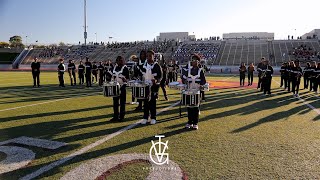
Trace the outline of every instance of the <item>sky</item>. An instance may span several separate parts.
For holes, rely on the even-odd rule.
[[[161,32],[188,32],[196,35],[196,38],[200,38],[212,36],[218,36],[222,37],[222,33],[239,32],[275,32],[275,39],[285,39],[289,35],[300,36],[314,29],[320,29],[320,0],[305,0],[301,1],[295,0],[87,0],[87,23],[88,41],[96,41],[96,33],[98,42],[107,42],[109,37],[113,37],[112,41],[122,42],[140,40],[152,40]],[[15,35],[19,35],[23,38],[23,42],[43,44],[60,43],[58,42],[71,43],[84,42],[83,38],[84,14],[83,10],[84,0],[0,0],[0,41],[8,42],[9,38]]]

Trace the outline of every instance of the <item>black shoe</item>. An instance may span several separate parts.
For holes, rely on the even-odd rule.
[[[41,87],[39,84],[38,87]]]
[[[142,109],[143,108],[139,106],[135,108],[135,111],[141,111]]]
[[[165,95],[165,100],[168,101],[168,97],[166,96]]]
[[[109,120],[113,122],[120,120],[116,118],[112,118],[112,119]]]
[[[34,84],[33,88],[37,87],[35,86]]]
[[[120,117],[118,120],[119,122],[123,122],[124,121],[124,117]]]

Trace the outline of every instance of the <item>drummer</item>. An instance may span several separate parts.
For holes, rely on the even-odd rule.
[[[200,56],[197,54],[192,54],[191,59],[191,63],[190,67],[188,67],[184,68],[182,77],[182,81],[184,84],[188,84],[188,90],[196,90],[196,91],[200,90],[200,85],[205,85],[206,81],[204,73],[202,69],[198,67],[198,64],[200,60]],[[188,122],[185,127],[187,128],[185,129],[192,129],[190,128],[197,130],[198,128],[199,117],[199,113],[200,111],[198,106],[194,106],[196,107],[189,107],[187,108],[188,114]],[[191,78],[195,78],[194,80]]]
[[[141,69],[143,69],[143,67],[146,61],[146,52],[145,50],[141,50],[139,57],[141,57],[137,60],[137,64],[134,68],[134,79],[138,80],[142,80],[143,76],[141,72]],[[142,102],[144,101],[140,100],[137,100],[138,104],[138,107],[135,108],[135,111],[141,111],[142,109]]]
[[[112,74],[113,79],[120,84],[120,96],[116,97],[113,97],[113,106],[114,114],[112,119],[110,120],[113,121],[123,121],[124,119],[125,114],[126,94],[126,83],[129,78],[129,71],[126,65],[125,64],[124,58],[122,56],[118,56],[116,59],[116,63],[113,69]],[[120,115],[119,112],[119,99],[120,101]]]
[[[158,98],[159,86],[160,83],[162,78],[162,71],[160,65],[156,62],[154,60],[154,55],[155,55],[154,51],[148,49],[147,54],[147,59],[143,66],[140,70],[143,75],[143,78],[145,82],[151,84],[151,92],[149,98],[147,98],[144,102],[144,115],[141,124],[145,124],[148,122],[149,116],[150,114],[151,116],[151,120],[150,124],[156,124],[156,99]]]

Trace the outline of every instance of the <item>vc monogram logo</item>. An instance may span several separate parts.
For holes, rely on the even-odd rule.
[[[154,137],[159,138],[159,141],[155,143],[153,140],[151,140],[152,144],[151,149],[150,147],[149,155],[152,162],[158,165],[169,164],[169,154],[165,152],[168,148],[168,141],[165,142],[165,143],[161,141],[161,138],[166,137],[163,135],[157,135]],[[155,160],[153,155],[157,156]]]

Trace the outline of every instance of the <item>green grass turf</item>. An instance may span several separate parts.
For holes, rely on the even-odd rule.
[[[40,179],[58,179],[68,172],[82,163],[92,159],[115,154],[132,153],[148,153],[155,135],[164,134],[169,142],[169,149],[170,159],[178,163],[190,179],[231,178],[245,179],[249,178],[276,179],[287,179],[296,178],[311,179],[320,178],[319,158],[320,133],[320,115],[297,99],[293,98],[291,93],[284,92],[275,81],[280,81],[280,77],[273,77],[272,89],[273,95],[269,97],[262,96],[256,89],[233,88],[227,89],[214,89],[206,93],[207,101],[201,105],[201,111],[199,127],[199,131],[187,131],[182,129],[187,121],[185,110],[183,107],[183,118],[179,118],[179,107],[174,107],[160,114],[156,125],[138,126],[119,135],[101,145],[42,175]],[[115,123],[108,121],[112,116],[112,100],[102,96],[101,89],[97,87],[89,89],[81,87],[70,87],[68,76],[65,76],[67,88],[57,88],[57,73],[41,73],[42,88],[34,88],[30,87],[32,80],[31,73],[21,72],[0,72],[0,110],[50,101],[62,98],[71,98],[67,100],[0,112],[0,142],[21,136],[26,136],[66,142],[69,146],[53,151],[49,151],[31,147],[36,154],[36,158],[31,164],[24,168],[7,174],[0,175],[0,179],[16,179],[34,171],[100,139],[105,136],[131,124],[142,118],[142,112],[133,111],[136,105],[126,105],[126,122]],[[141,165],[133,164],[119,172],[112,174],[112,178],[133,177],[140,177],[138,170]],[[161,91],[158,103],[158,110],[167,107],[180,100],[179,92],[175,90],[169,90],[169,101],[162,101],[163,97]],[[302,89],[300,95],[302,100],[320,110],[319,96]],[[238,81],[238,77],[222,76],[215,76],[206,78],[214,83],[214,80]],[[128,90],[127,97],[127,102],[131,102],[131,94]]]

